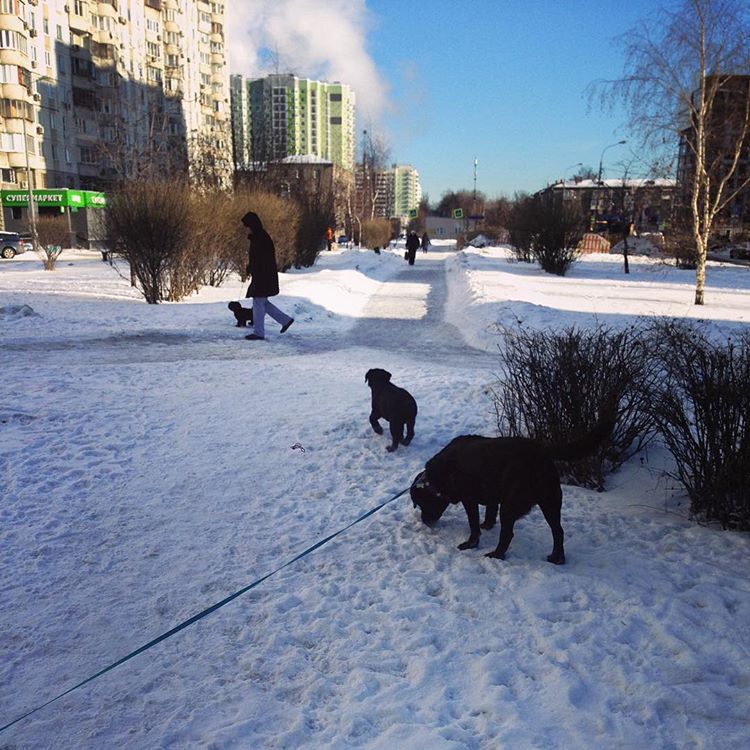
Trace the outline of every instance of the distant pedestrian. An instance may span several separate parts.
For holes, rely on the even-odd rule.
[[[416,252],[420,245],[420,241],[415,230],[410,231],[406,241],[406,246],[407,258],[409,265],[414,265],[416,254]]]
[[[275,246],[270,236],[263,227],[260,219],[256,213],[248,211],[242,219],[242,224],[250,230],[249,256],[247,270],[252,279],[245,297],[253,297],[253,332],[244,338],[251,340],[265,340],[264,320],[266,313],[281,325],[281,333],[285,332],[295,320],[280,310],[268,298],[279,294],[278,272],[275,255]]]
[[[329,226],[326,233],[327,251],[331,251],[334,238],[334,234],[333,229]]]
[[[421,247],[423,252],[427,252],[430,245],[430,239],[426,231],[425,231],[421,239]]]

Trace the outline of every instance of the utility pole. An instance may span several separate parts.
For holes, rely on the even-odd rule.
[[[475,157],[473,161],[473,188],[472,211],[472,217],[477,217],[477,173],[478,159]],[[469,219],[467,216],[466,223],[466,228],[468,232],[468,225]],[[476,219],[477,218],[472,219],[476,222]]]

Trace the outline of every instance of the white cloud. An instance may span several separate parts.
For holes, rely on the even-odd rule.
[[[374,22],[363,0],[257,0],[253,2],[234,0],[228,4],[227,23],[231,72],[247,75],[263,75],[270,72],[291,72],[299,76],[346,83],[356,92],[358,112],[364,120],[379,120],[390,109],[389,88],[366,49],[367,34]]]

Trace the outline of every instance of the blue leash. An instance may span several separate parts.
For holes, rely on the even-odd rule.
[[[193,616],[90,676],[44,703],[39,705],[1,727],[0,732],[5,730],[70,693],[96,679],[174,635],[229,603],[292,564],[303,558],[354,526],[380,510],[406,493],[409,489],[405,489],[367,512],[341,529],[333,533],[309,547],[285,563],[253,582]]]

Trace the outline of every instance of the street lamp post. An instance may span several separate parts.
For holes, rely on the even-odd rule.
[[[562,201],[563,207],[565,201],[566,179],[566,175],[569,170],[574,168],[583,166],[582,161],[577,163],[573,164],[566,167],[563,172],[562,185]]]
[[[32,177],[28,151],[26,119],[25,114],[22,118],[23,128],[23,144],[27,177],[27,184],[29,207],[29,217],[31,228],[33,251],[38,252],[38,235],[36,219],[36,208],[33,200]],[[38,75],[28,71],[30,78],[34,79],[38,82],[42,81],[49,82],[53,81],[45,75]]]
[[[602,177],[603,159],[604,153],[609,149],[618,145],[622,145],[626,143],[626,140],[621,140],[617,142],[609,145],[605,147],[602,151],[599,164],[597,182],[601,182]]]
[[[27,185],[29,208],[29,217],[31,228],[32,240],[32,244],[35,254],[38,250],[38,239],[36,222],[35,209],[33,198],[32,179],[28,150],[26,122],[25,116],[22,118],[23,128],[23,145],[25,157],[25,161],[27,176]]]

